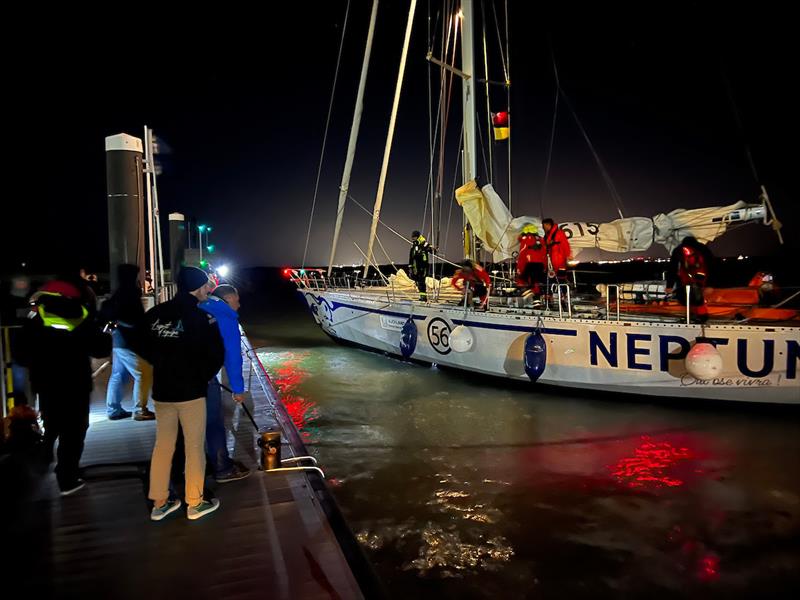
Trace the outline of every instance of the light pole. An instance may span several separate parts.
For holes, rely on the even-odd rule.
[[[203,249],[202,234],[206,229],[206,225],[202,224],[198,224],[199,240],[199,255],[201,263],[203,259]]]

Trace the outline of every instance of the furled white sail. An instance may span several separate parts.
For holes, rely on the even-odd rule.
[[[732,223],[766,219],[766,208],[760,204],[747,204],[741,201],[727,206],[692,209],[677,209],[667,214],[661,213],[651,218],[635,217],[620,219],[605,223],[569,222],[559,224],[569,239],[574,255],[584,248],[597,248],[611,252],[634,252],[645,251],[654,243],[663,244],[670,253],[686,236],[692,236],[705,244],[724,234]],[[490,183],[479,190],[473,180],[456,191],[456,200],[462,208],[476,235],[493,255],[494,261],[500,261],[511,257],[518,248],[518,237],[525,224],[534,224],[541,228],[541,220],[535,217],[513,217]]]

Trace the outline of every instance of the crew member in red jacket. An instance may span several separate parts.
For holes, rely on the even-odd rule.
[[[460,268],[456,272],[451,281],[452,286],[463,292],[469,283],[469,294],[471,298],[477,297],[481,300],[481,305],[485,307],[488,297],[491,284],[490,276],[484,268],[479,264],[470,260],[465,260],[460,264]]]
[[[691,236],[687,236],[672,252],[671,259],[670,285],[677,283],[674,288],[676,298],[683,304],[687,301],[686,287],[689,287],[690,308],[696,320],[704,323],[708,318],[708,310],[704,298],[704,290],[707,283],[713,256],[707,246]]]
[[[556,225],[552,219],[546,218],[542,222],[545,233],[544,237],[548,261],[548,277],[552,278],[556,277],[560,280],[566,280],[566,273],[567,261],[572,258],[571,248],[568,239],[562,230]]]
[[[544,278],[545,267],[547,259],[547,253],[543,239],[539,234],[537,226],[533,224],[527,224],[523,228],[519,237],[520,247],[517,262],[517,284],[521,287],[527,288],[534,294],[540,294],[540,285]]]

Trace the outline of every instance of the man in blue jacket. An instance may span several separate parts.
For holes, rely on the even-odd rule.
[[[223,339],[225,350],[224,367],[235,402],[241,403],[245,400],[242,370],[243,361],[241,351],[241,339],[238,318],[240,299],[236,288],[226,283],[217,287],[209,298],[198,306],[215,318]],[[218,483],[226,483],[246,478],[251,472],[232,461],[228,453],[219,379],[220,373],[209,382],[206,400],[207,417],[206,436],[206,448]]]

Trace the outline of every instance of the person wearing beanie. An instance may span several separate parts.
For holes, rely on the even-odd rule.
[[[59,439],[56,476],[62,497],[69,495],[84,487],[84,482],[80,478],[79,465],[89,424],[90,400],[93,383],[90,357],[103,358],[111,354],[111,336],[102,332],[89,307],[82,303],[80,289],[68,281],[54,280],[41,287],[30,299],[34,308],[25,324],[16,353],[17,360],[29,369],[32,391],[38,394],[45,431],[45,452],[47,463],[52,460],[56,439]]]
[[[208,500],[203,499],[205,467],[206,394],[208,383],[224,364],[224,350],[223,341],[214,317],[200,309],[198,303],[207,300],[212,287],[206,272],[194,267],[183,267],[176,278],[178,291],[174,298],[149,310],[137,329],[137,353],[153,366],[153,395],[156,417],[156,439],[151,461],[149,497],[154,503],[150,518],[156,522],[182,506],[180,499],[169,499],[170,469],[175,448],[179,425],[183,432],[185,459],[185,498],[188,505],[187,517],[192,520],[201,518],[217,509],[219,505],[218,499]]]
[[[182,267],[178,274],[177,283],[177,287],[179,291],[192,292],[201,288],[209,283],[209,278],[207,273],[201,269],[196,267]],[[213,287],[208,289],[209,293]]]
[[[223,338],[225,349],[225,358],[224,369],[228,385],[232,391],[234,401],[240,403],[246,399],[242,371],[243,364],[238,316],[240,301],[238,290],[233,285],[223,284],[214,289],[212,297],[200,304],[200,308],[215,317]],[[209,381],[207,397],[207,418],[206,441],[207,449],[217,483],[226,483],[243,479],[251,474],[250,470],[241,466],[232,460],[228,452],[220,384],[222,371]]]

